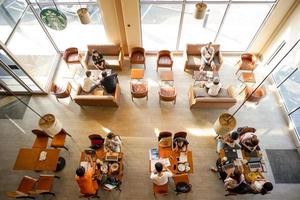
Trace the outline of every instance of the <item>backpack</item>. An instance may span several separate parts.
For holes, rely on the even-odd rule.
[[[192,185],[185,182],[178,182],[176,185],[176,190],[174,190],[178,193],[187,193],[191,191]]]

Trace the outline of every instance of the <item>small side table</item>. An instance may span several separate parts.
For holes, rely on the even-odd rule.
[[[160,72],[160,79],[162,83],[167,83],[171,85],[172,87],[174,83],[174,79],[173,72],[171,71],[162,71],[164,72]]]
[[[240,94],[246,89],[247,85],[247,83],[253,84],[250,86],[253,87],[256,83],[255,74],[251,72],[243,72],[243,74],[242,72],[238,78],[238,80],[242,83],[241,86],[244,85],[244,88],[240,91],[239,95]]]
[[[144,77],[144,69],[131,69],[131,79],[143,79]]]

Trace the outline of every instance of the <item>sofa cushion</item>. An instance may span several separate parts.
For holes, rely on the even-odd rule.
[[[143,82],[136,82],[132,83],[132,91],[135,93],[143,93],[147,92],[147,83]]]
[[[160,58],[159,56],[158,64],[161,66],[168,66],[172,65],[172,61],[170,57],[168,56],[161,56]]]
[[[214,96],[214,97],[209,96],[209,95],[206,88],[195,87],[193,88],[194,92],[194,97],[197,98],[205,97],[216,98],[231,98],[231,97],[228,93],[228,92],[225,88],[221,88],[219,93],[218,96]]]
[[[187,58],[188,60],[187,61],[189,66],[201,67],[200,66],[201,64],[201,60],[200,55],[198,56],[188,56]]]
[[[165,97],[174,97],[172,96],[176,95],[176,89],[173,87],[165,86],[167,87],[161,87],[160,90],[160,94]]]
[[[120,45],[108,44],[106,45],[89,45],[87,46],[88,50],[88,51],[90,54],[91,56],[91,54],[94,49],[98,51],[100,53],[104,55],[118,55],[121,49]]]
[[[67,62],[70,63],[79,62],[79,60],[78,53],[73,53],[75,54],[70,54],[67,59]]]
[[[105,61],[105,65],[108,66],[117,66],[118,68],[119,64],[119,59],[118,61],[119,57],[117,56],[104,56],[103,58]],[[93,66],[94,66],[92,59],[91,55],[90,57],[89,55],[88,62],[88,66],[92,67]]]

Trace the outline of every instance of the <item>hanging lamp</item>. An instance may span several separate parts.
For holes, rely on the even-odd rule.
[[[201,2],[196,4],[195,7],[194,17],[195,19],[199,19],[199,20],[204,18],[206,11],[207,7],[207,3],[206,5],[203,1]]]
[[[36,2],[41,11],[40,13],[40,17],[45,25],[52,29],[57,30],[63,30],[66,28],[67,24],[67,18],[59,9],[58,11],[57,5],[56,5],[54,0],[52,0],[53,4],[54,4],[55,8],[50,8],[42,9],[37,1]]]
[[[77,10],[77,14],[79,18],[81,23],[84,24],[89,24],[91,21],[89,12],[87,8],[82,8],[80,1],[78,0],[78,2],[80,7],[81,8]]]

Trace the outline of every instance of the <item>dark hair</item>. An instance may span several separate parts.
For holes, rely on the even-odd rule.
[[[235,180],[239,183],[241,182],[241,178],[242,172],[237,168],[236,167],[232,175],[230,175],[231,178]]]
[[[93,55],[94,53],[98,53],[99,54],[97,50],[93,49],[92,53],[93,51]]]
[[[257,138],[258,137],[252,137],[251,140],[251,144],[254,146],[258,145],[259,141]]]
[[[110,139],[112,139],[114,137],[114,133],[111,132],[107,134],[107,138]]]
[[[101,73],[102,77],[106,77],[107,76],[107,72],[106,71],[102,71]]]
[[[230,135],[231,139],[236,140],[238,139],[239,135],[237,131],[233,131]]]
[[[80,177],[84,176],[85,172],[85,168],[81,166],[77,168],[76,171],[76,175]]]
[[[268,192],[273,190],[273,184],[270,182],[265,182],[263,185],[262,189],[261,190],[261,194],[264,195]]]
[[[91,76],[91,71],[87,70],[89,71],[86,71],[86,76],[89,77]]]
[[[163,168],[163,167],[162,163],[158,162],[155,164],[155,168],[157,172],[162,172]]]

